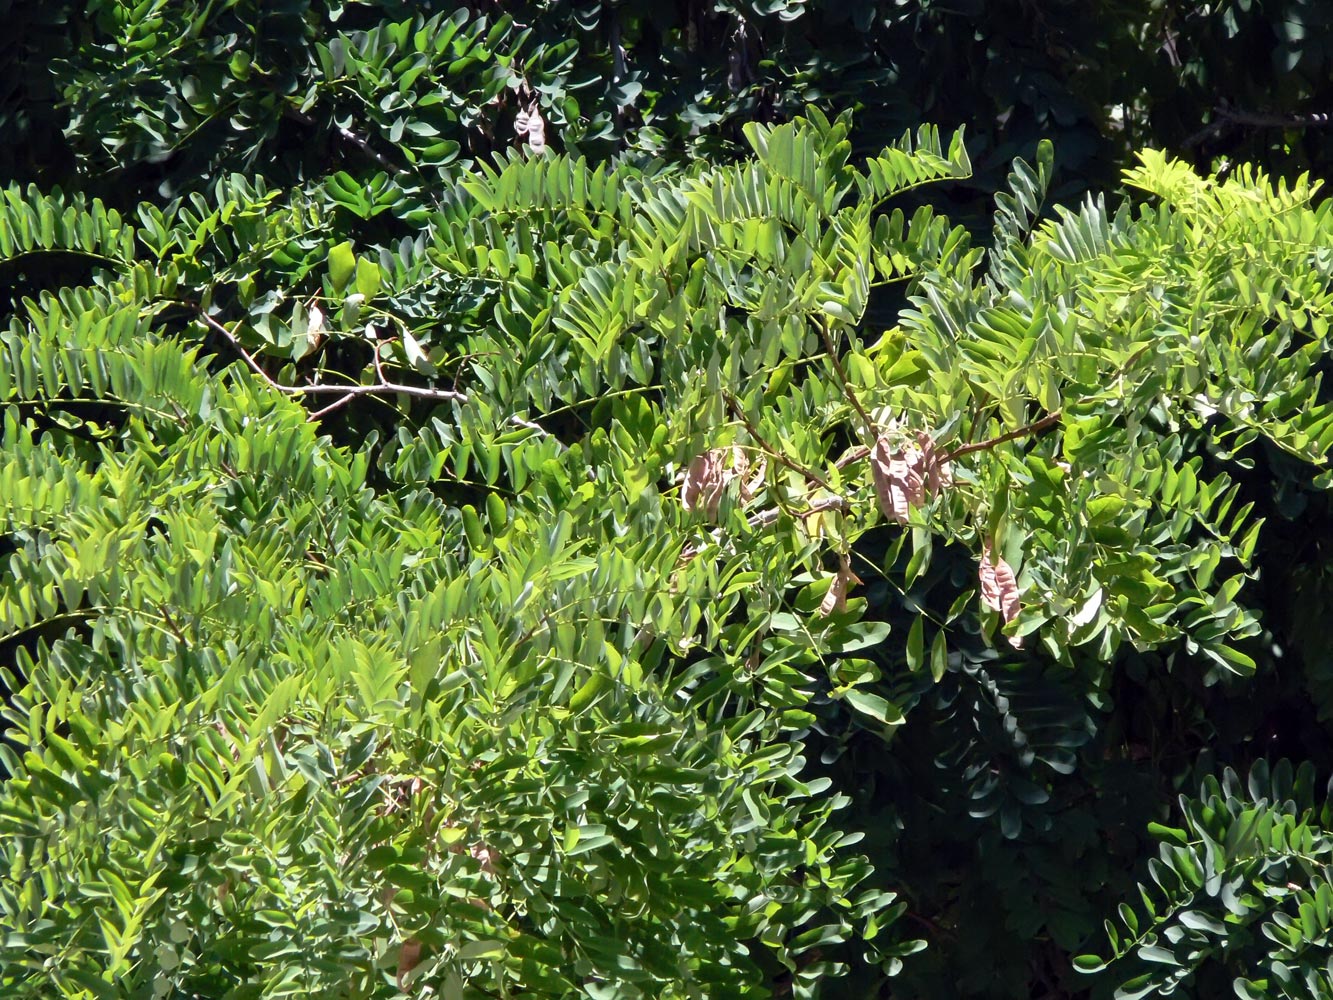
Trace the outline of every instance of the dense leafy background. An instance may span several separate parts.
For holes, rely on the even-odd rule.
[[[360,148],[337,137],[344,124],[399,167],[483,154],[512,144],[514,115],[535,96],[553,146],[601,158],[632,154],[679,157],[735,155],[744,122],[782,120],[813,101],[831,109],[858,108],[853,142],[860,151],[873,151],[922,122],[969,127],[978,185],[996,189],[1014,156],[1029,153],[1039,138],[1057,139],[1062,168],[1056,192],[1063,197],[1114,184],[1132,149],[1158,145],[1206,166],[1214,155],[1280,172],[1320,167],[1330,155],[1330,12],[1320,0],[1226,0],[1203,4],[1170,0],[1103,0],[1055,3],[906,0],[852,5],[816,0],[536,3],[369,2],[81,3],[57,0],[39,5],[7,1],[4,58],[5,175],[51,183],[72,178],[128,204],[164,183],[174,192],[197,186],[218,170],[243,169],[285,182],[345,165],[370,167]],[[390,21],[453,17],[458,9],[467,26],[421,51],[385,32]]]
[[[549,148],[617,168],[638,205],[689,177],[754,156],[743,127],[784,122],[809,106],[854,111],[844,153],[857,165],[923,122],[966,127],[972,171],[901,195],[889,208],[929,203],[1009,258],[985,294],[1016,293],[1025,318],[1050,289],[1023,241],[1029,213],[1116,188],[1135,151],[1152,146],[1229,177],[1248,161],[1284,178],[1327,171],[1333,152],[1333,11],[1319,0],[1189,2],[678,2],[479,4],[381,2],[10,2],[0,50],[0,180],[12,186],[4,223],[16,232],[30,204],[42,252],[6,252],[0,264],[0,314],[12,328],[5,370],[41,363],[15,354],[36,328],[23,298],[95,284],[91,299],[41,300],[46,327],[90,340],[77,316],[125,314],[100,334],[104,348],[183,350],[198,427],[147,423],[158,449],[146,500],[60,529],[85,541],[138,527],[145,561],[199,533],[232,531],[273,580],[296,579],[330,554],[250,533],[279,507],[359,568],[373,549],[390,559],[463,544],[462,507],[486,512],[488,494],[539,511],[573,504],[574,478],[548,497],[521,495],[563,448],[638,450],[665,469],[690,457],[651,453],[654,430],[675,409],[700,432],[725,424],[742,439],[746,429],[677,386],[645,393],[648,409],[595,398],[641,381],[630,356],[592,375],[531,329],[591,262],[621,281],[632,268],[613,251],[641,222],[542,215],[520,236],[533,178],[503,194],[490,165],[518,151],[517,117],[535,107]],[[913,622],[940,622],[975,586],[976,537],[939,537],[924,571],[895,525],[869,525],[854,538],[865,623],[888,623],[890,640],[863,654],[880,679],[871,689],[904,715],[890,735],[820,689],[805,742],[810,768],[851,800],[836,825],[863,833],[873,882],[903,902],[878,963],[849,950],[850,972],[828,995],[1067,997],[1132,979],[1076,975],[1071,955],[1110,952],[1102,921],[1149,883],[1156,820],[1194,844],[1226,836],[1176,800],[1285,801],[1291,793],[1204,784],[1283,756],[1333,774],[1333,658],[1324,634],[1333,595],[1333,520],[1312,452],[1263,437],[1220,437],[1207,422],[1182,428],[1164,454],[1208,483],[1225,473],[1264,528],[1237,605],[1247,616],[1228,647],[1255,664],[1241,676],[1176,634],[1091,649],[1009,651],[968,611],[934,670],[911,669]],[[299,409],[235,379],[235,346],[199,322],[198,304],[230,324],[280,382],[369,378],[366,321],[411,332],[384,352],[396,378],[445,390],[483,385],[502,410],[436,420],[434,399],[358,400],[319,421],[319,445]],[[4,443],[109,482],[141,430],[121,402],[89,399],[55,378],[22,392]],[[1164,229],[1158,256],[1198,270],[1158,276],[1197,291],[1240,269],[1259,287],[1326,277],[1328,261],[1272,256],[1257,282],[1240,233],[1214,257]],[[289,433],[303,476],[236,499],[226,456],[207,453],[205,426],[231,427],[253,412],[280,427],[254,444],[278,469],[295,460],[274,442]],[[318,620],[367,679],[384,642],[414,652],[382,580],[354,616],[328,607]],[[38,656],[69,657],[69,677],[116,671],[143,646],[124,636],[98,637],[106,662],[46,651],[67,623],[9,630],[0,645],[13,696]],[[301,718],[288,752],[318,788],[325,750],[358,754],[366,736],[314,715]],[[944,250],[949,228],[917,242],[914,269],[934,274],[936,301],[980,304],[979,281]],[[642,732],[598,735],[624,706],[608,702],[586,719],[589,739],[657,740],[668,729],[692,762],[690,720],[644,695]],[[1209,952],[1186,989],[1211,997],[1270,956],[1250,938]],[[736,392],[772,440],[836,404],[815,394],[774,418],[775,398]],[[90,234],[41,236],[43,198],[60,187],[73,208],[103,199]],[[58,547],[11,511],[1,543],[9,576]],[[509,834],[556,821],[507,801],[478,777],[475,803]],[[684,838],[664,807],[661,834],[706,882],[726,845]],[[1207,359],[1215,374],[1265,378],[1273,342],[1257,336],[1259,347]],[[898,321],[903,287],[893,282],[867,296],[866,343]],[[258,642],[259,611],[237,605],[217,625],[239,650]],[[1055,142],[1049,187],[1009,175],[1015,155],[1039,163],[1040,138]],[[407,592],[470,564],[454,552],[445,569],[412,561],[392,585]],[[685,934],[685,952],[720,943],[651,912],[635,934]],[[526,250],[547,284],[476,254],[489,246]],[[358,506],[358,529],[317,523],[330,495]],[[170,491],[173,460],[192,469],[172,522],[156,495]],[[395,747],[405,788],[430,749]],[[465,852],[436,883],[487,877]],[[1287,810],[1320,831],[1322,799],[1311,795]],[[1011,188],[1011,225],[992,226],[995,191]],[[361,688],[347,715],[394,711]],[[1193,524],[1171,543],[1207,547],[1210,531]],[[521,360],[519,379],[486,359],[497,348]],[[312,295],[329,319],[321,342],[309,332]],[[816,436],[781,444],[817,465]],[[852,413],[822,429],[847,446]],[[518,424],[496,431],[497,414],[537,423],[550,439]],[[637,471],[618,470],[627,498],[644,489]],[[765,261],[759,270],[777,289],[792,273]],[[762,307],[732,292],[732,321]],[[574,782],[607,782],[566,757]],[[1328,391],[1310,382],[1302,404],[1327,404]],[[19,732],[33,724],[21,699],[10,708]],[[1319,333],[1308,375],[1328,370]],[[777,967],[762,970],[779,992],[793,988]],[[596,529],[610,546],[623,511]],[[705,257],[696,245],[664,269]],[[1035,463],[1060,457],[1034,440]],[[1277,893],[1276,869],[1254,877]],[[1028,510],[1055,502],[1033,489]],[[1209,935],[1206,907],[1190,933]],[[512,601],[498,582],[495,615]],[[431,537],[395,534],[408,521]],[[801,553],[813,579],[822,557]],[[172,267],[179,287],[158,287]]]

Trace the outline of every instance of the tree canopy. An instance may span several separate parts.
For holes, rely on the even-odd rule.
[[[13,997],[663,997],[1327,995],[1331,660],[1322,640],[1333,403],[1322,381],[1333,298],[1333,211],[1303,169],[1324,139],[1304,107],[1255,134],[1232,101],[1196,102],[1200,121],[1165,122],[1133,61],[1091,83],[1066,71],[1098,54],[1132,53],[1198,82],[1236,61],[1273,11],[1099,4],[1042,14],[1044,55],[1014,54],[1022,24],[995,8],[661,5],[153,2],[21,7],[32,29],[18,36],[0,225],[0,682],[8,728],[0,748],[0,986]],[[1294,104],[1321,95],[1319,6],[1290,4],[1270,45]],[[972,32],[958,77],[911,63]],[[936,113],[971,80],[973,102]]]

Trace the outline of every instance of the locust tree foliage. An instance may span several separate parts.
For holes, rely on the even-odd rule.
[[[1150,831],[1159,842],[1158,856],[1151,859],[1137,898],[1119,904],[1118,919],[1105,921],[1111,954],[1106,958],[1085,954],[1074,961],[1083,972],[1115,971],[1116,1000],[1170,995],[1180,988],[1204,989],[1245,1000],[1315,1000],[1333,992],[1333,843],[1329,788],[1317,782],[1314,765],[1281,760],[1272,766],[1260,759],[1244,780],[1230,767],[1219,778],[1207,775],[1196,794],[1180,796],[1179,826],[1152,824]]]
[[[1246,170],[1218,182],[1151,152],[1125,178],[1144,198],[1111,210],[1099,199],[1039,222],[1053,152],[1014,166],[988,252],[932,210],[900,207],[913,190],[970,175],[963,139],[924,128],[868,158],[852,159],[847,121],[814,113],[784,126],[747,126],[750,157],[725,166],[611,168],[526,146],[427,190],[390,171],[281,189],[233,174],[203,193],[122,213],[61,191],[6,189],[0,215],[0,258],[36,275],[53,259],[61,274],[15,304],[0,338],[0,633],[8,726],[0,807],[0,987],[11,997],[398,997],[663,997],[830,995],[848,961],[873,963],[891,975],[919,944],[837,815],[846,798],[806,760],[811,728],[835,718],[890,739],[903,714],[902,679],[939,680],[962,634],[1056,661],[1184,643],[1204,671],[1246,673],[1254,664],[1238,646],[1258,628],[1242,599],[1259,525],[1236,499],[1227,464],[1255,439],[1323,467],[1333,431],[1318,379],[1333,295],[1333,217],[1306,180],[1280,186]],[[947,544],[972,552],[975,569],[946,615],[920,615],[904,635],[865,617],[864,580],[906,592]],[[380,240],[348,223],[381,214],[394,224]],[[886,325],[871,307],[901,292],[907,305]],[[867,654],[887,641],[899,654],[891,671]],[[888,554],[872,563],[859,545],[874,532]]]

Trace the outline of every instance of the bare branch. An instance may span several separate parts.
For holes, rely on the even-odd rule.
[[[551,436],[550,432],[537,423],[525,419],[516,414],[509,416],[509,423],[533,431],[542,436],[547,437]]]
[[[798,510],[782,507],[767,508],[748,517],[747,522],[751,528],[767,527],[775,522],[785,512],[794,517],[807,517],[824,511],[835,510],[844,511],[850,509],[850,502],[843,496],[833,496],[813,501],[807,506]],[[679,559],[679,564],[683,565],[699,555],[703,550],[703,546],[689,546],[683,550]]]
[[[870,447],[862,446],[850,451],[835,461],[834,466],[839,469],[842,469],[868,456],[872,450]]]
[[[1057,409],[1036,421],[989,439],[959,446],[946,454],[939,460],[941,464],[952,461],[967,454],[989,449],[1005,442],[1026,436],[1039,434],[1058,423],[1061,417],[1061,411]]]
[[[200,316],[206,324],[216,332],[222,334],[247,363],[253,371],[274,389],[278,391],[291,392],[291,387],[282,386],[272,379],[258,362],[241,344],[239,340],[230,330],[207,314],[202,308],[196,307]]]
[[[317,421],[345,406],[357,397],[349,394],[320,409],[310,412],[309,417],[310,422]]]
[[[200,309],[198,314],[210,328],[224,337],[257,375],[273,390],[292,396],[319,395],[339,396],[338,401],[310,414],[314,419],[333,411],[359,396],[394,393],[436,401],[467,401],[467,394],[457,391],[407,385],[390,381],[385,377],[376,351],[376,370],[380,381],[367,385],[344,385],[316,384],[285,386],[275,381],[262,367],[250,352],[246,350],[232,331]]]
[[[1214,110],[1220,117],[1234,124],[1258,128],[1297,128],[1333,126],[1333,114],[1325,113],[1314,113],[1295,115],[1287,115],[1258,113],[1220,106]]]
[[[736,416],[741,420],[749,434],[765,453],[781,464],[830,492],[834,492],[832,485],[820,474],[801,465],[780,452],[767,442],[745,412],[736,398],[728,392],[724,392],[724,397]]]
[[[965,455],[994,447],[999,444],[1022,437],[1042,433],[1058,422],[1061,416],[1061,411],[1057,410],[1032,423],[989,439],[978,442],[966,444],[946,453],[936,461],[942,465]],[[841,469],[867,457],[872,449],[865,447],[859,447],[851,450],[835,461],[835,467]]]
[[[845,497],[839,496],[833,496],[811,502],[807,507],[799,510],[785,510],[794,516],[803,517],[830,510],[846,510],[851,506]],[[747,523],[752,527],[762,527],[774,523],[783,512],[784,508],[773,507],[760,511],[750,517]]]
[[[1186,148],[1193,148],[1217,136],[1228,127],[1261,128],[1312,128],[1333,126],[1333,113],[1314,113],[1289,115],[1254,112],[1218,105],[1214,110],[1214,119],[1189,137],[1185,143]]]
[[[844,391],[850,403],[862,419],[871,438],[878,438],[878,432],[874,423],[853,390],[831,336],[826,322],[820,319],[817,323],[820,330],[827,352]]]
[[[402,175],[407,172],[395,165],[375,149],[364,139],[347,129],[334,123],[333,127],[339,138],[356,149],[362,154],[373,161],[389,174]],[[318,128],[318,123],[309,115],[288,103],[283,109],[283,115],[310,128]]]

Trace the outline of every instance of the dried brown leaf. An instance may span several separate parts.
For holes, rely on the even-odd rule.
[[[749,473],[749,460],[744,450],[738,446],[732,446],[728,451],[724,451],[722,457],[724,468],[724,474],[727,478],[728,483],[734,479],[744,479]],[[729,457],[730,465],[726,464]]]
[[[905,443],[901,432],[880,435],[870,453],[871,468],[880,508],[886,516],[900,523],[907,523],[910,510],[923,505],[928,498],[951,486],[953,482],[951,468],[929,434],[919,431],[915,435],[915,443]]]
[[[684,478],[682,492],[682,502],[686,509],[692,511],[705,510],[711,518],[716,516],[717,509],[725,484],[722,475],[721,461],[718,450],[713,449],[697,456],[689,463]]]
[[[409,974],[421,961],[422,944],[417,938],[408,938],[400,947],[396,980],[400,990],[406,989],[406,980]]]
[[[487,874],[494,874],[496,856],[490,848],[483,844],[473,844],[469,850],[470,855],[479,862],[481,870]]]
[[[936,448],[934,440],[926,432],[917,432],[917,440],[921,451],[925,482],[925,491],[930,495],[936,495],[953,484],[951,465],[945,459],[945,455]]]
[[[743,480],[741,490],[742,501],[747,503],[755,497],[764,487],[767,469],[767,458],[761,455],[752,475],[747,479]]]

